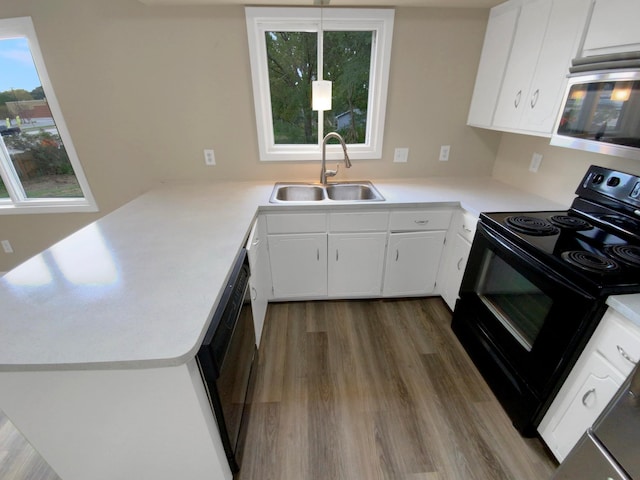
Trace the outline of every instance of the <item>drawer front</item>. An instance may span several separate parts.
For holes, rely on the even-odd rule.
[[[447,230],[451,221],[452,212],[449,210],[408,210],[406,211],[392,211],[390,219],[390,229],[392,232],[411,231],[434,230]]]
[[[302,213],[300,214],[272,214],[266,215],[267,233],[272,234],[295,233],[321,233],[326,232],[327,226],[327,213]]]
[[[329,214],[329,230],[332,232],[348,232],[387,231],[389,219],[389,211],[377,211],[375,212],[341,212]]]
[[[640,358],[640,329],[636,327],[617,313],[609,309],[602,321],[607,323],[607,328],[603,329],[598,335],[597,346],[598,351],[617,369],[626,377],[631,371]]]
[[[458,233],[464,238],[471,243],[475,234],[476,227],[478,220],[478,218],[470,213],[465,211],[462,214],[460,229]]]

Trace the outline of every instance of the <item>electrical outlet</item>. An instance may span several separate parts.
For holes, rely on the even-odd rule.
[[[535,173],[537,172],[541,164],[543,157],[543,155],[538,153],[533,153],[529,168],[529,171]]]
[[[441,145],[440,150],[439,161],[448,161],[449,159],[450,149],[450,145]]]
[[[0,242],[5,253],[13,253],[13,249],[9,241],[10,240],[3,240]]]
[[[396,148],[394,152],[394,160],[392,160],[396,163],[405,163],[408,161],[408,157],[409,149],[407,148]]]
[[[208,166],[212,166],[216,165],[214,150],[212,149],[205,149],[204,152],[205,164]]]

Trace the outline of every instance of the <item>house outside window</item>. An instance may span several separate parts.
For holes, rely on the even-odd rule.
[[[339,131],[348,143],[350,159],[381,159],[394,13],[392,9],[299,8],[247,7],[245,11],[247,25],[260,156],[261,160],[316,160],[320,158],[320,150],[323,135],[331,131]],[[312,111],[311,106],[311,83],[319,79],[332,81],[332,111]],[[327,158],[341,158],[341,151],[338,146],[329,146]]]
[[[0,214],[98,211],[83,173],[47,74],[32,22],[29,17],[0,19]]]

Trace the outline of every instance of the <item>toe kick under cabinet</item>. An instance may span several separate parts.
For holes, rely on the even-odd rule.
[[[435,280],[438,273],[445,235],[451,220],[452,210],[448,208],[418,209],[362,208],[355,210],[265,213],[272,286],[272,300],[296,300],[334,298],[372,298],[384,296],[402,296],[434,294]]]
[[[603,410],[629,374],[640,357],[640,328],[609,307],[600,323],[540,424],[538,430],[542,438],[559,461],[563,460],[583,434],[593,423]]]

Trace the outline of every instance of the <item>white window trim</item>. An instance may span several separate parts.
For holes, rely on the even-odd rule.
[[[23,37],[27,38],[34,62],[50,109],[54,118],[58,132],[64,145],[75,175],[82,190],[84,198],[57,198],[35,199],[26,198],[18,177],[8,152],[3,143],[0,152],[0,161],[5,168],[0,168],[0,174],[11,199],[0,199],[0,214],[51,213],[96,212],[98,209],[81,166],[47,72],[31,17],[17,17],[19,18],[0,19],[0,39]]]
[[[263,161],[283,161],[317,160],[321,158],[321,138],[317,145],[276,145],[273,136],[273,127],[266,52],[265,31],[296,31],[319,32],[321,19],[323,30],[375,31],[374,45],[372,51],[367,120],[366,144],[349,144],[349,156],[353,159],[380,159],[382,155],[383,138],[394,19],[394,9],[359,9],[337,8],[317,8],[259,7],[245,7],[247,28],[260,158]],[[327,159],[342,159],[339,145],[329,145],[327,149]]]

